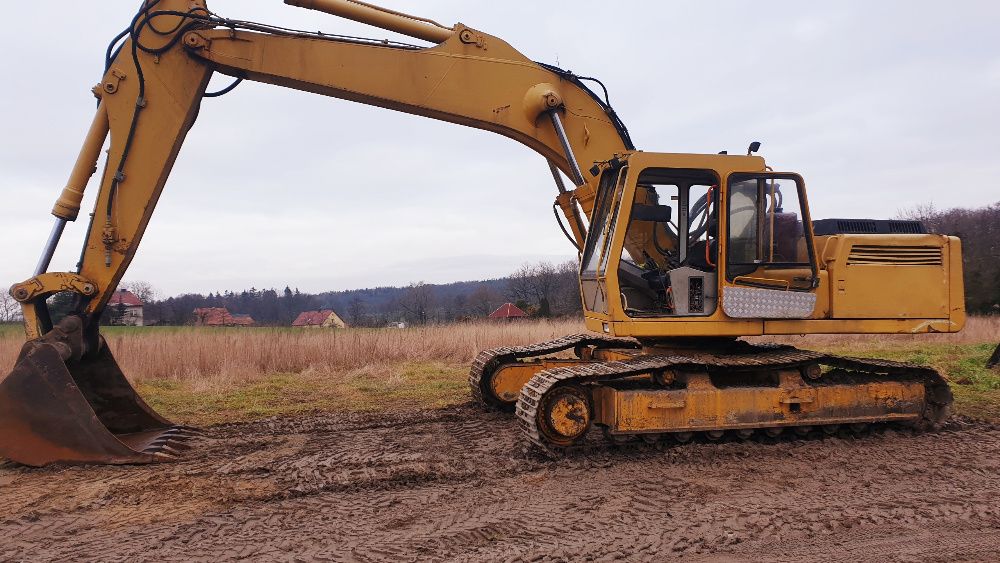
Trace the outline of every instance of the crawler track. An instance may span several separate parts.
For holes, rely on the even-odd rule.
[[[549,369],[536,374],[523,388],[516,407],[516,413],[524,436],[538,447],[552,453],[566,452],[567,448],[555,445],[547,441],[538,427],[538,410],[544,395],[558,385],[566,383],[585,384],[609,382],[665,370],[743,370],[750,368],[757,370],[777,370],[803,367],[810,364],[819,364],[830,368],[816,384],[822,385],[837,382],[853,382],[883,378],[902,380],[920,379],[924,382],[927,398],[932,408],[925,410],[921,427],[934,427],[946,419],[952,395],[943,377],[935,370],[929,367],[890,361],[834,356],[786,346],[757,346],[741,343],[736,354],[699,354],[695,357],[682,355],[641,356],[631,360],[604,362]]]
[[[639,348],[638,343],[632,339],[607,337],[592,333],[569,335],[561,338],[525,346],[500,347],[481,351],[474,360],[470,370],[469,381],[470,389],[474,402],[492,410],[499,408],[484,395],[483,385],[493,373],[503,365],[525,359],[548,355],[588,346],[624,348]]]

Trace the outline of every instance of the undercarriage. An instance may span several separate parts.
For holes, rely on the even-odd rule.
[[[489,408],[515,412],[526,439],[547,451],[567,450],[582,444],[593,427],[600,427],[608,440],[617,443],[639,440],[653,442],[668,438],[684,443],[699,433],[714,441],[730,433],[746,439],[758,431],[774,437],[788,430],[803,435],[815,430],[832,434],[844,429],[857,431],[877,423],[899,423],[922,429],[932,429],[946,418],[953,397],[943,377],[933,368],[896,362],[836,356],[787,346],[757,345],[734,339],[675,339],[643,342],[589,335],[576,335],[534,345],[486,350],[478,356],[469,375],[474,399]]]

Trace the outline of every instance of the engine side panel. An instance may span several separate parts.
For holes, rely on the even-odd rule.
[[[830,287],[831,319],[948,319],[951,312],[950,296],[952,284],[951,253],[959,250],[952,245],[949,237],[938,235],[839,235],[828,238],[822,255],[829,273]]]

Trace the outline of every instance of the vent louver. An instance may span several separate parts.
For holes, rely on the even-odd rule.
[[[842,234],[926,234],[927,230],[920,221],[902,220],[860,219],[821,219],[813,222],[815,236],[822,236]]]
[[[923,234],[926,232],[922,224],[917,221],[893,221],[888,224],[889,232],[893,234]]]
[[[942,247],[926,246],[894,246],[872,245],[853,245],[846,264],[851,265],[885,265],[908,266],[940,266],[943,262]]]
[[[872,234],[877,233],[877,227],[875,221],[865,220],[837,220],[836,222],[837,228],[840,233]]]

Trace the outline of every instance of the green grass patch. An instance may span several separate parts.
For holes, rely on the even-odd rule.
[[[269,417],[327,410],[355,412],[389,411],[403,409],[438,408],[465,402],[468,398],[466,366],[437,363],[419,363],[337,374],[281,374],[254,381],[240,382],[225,381],[213,382],[200,382],[165,380],[149,380],[138,383],[138,391],[154,409],[176,422],[197,425],[256,420]]]
[[[14,324],[8,323],[0,323],[0,337],[7,337],[18,336],[23,338],[24,334],[24,329],[22,324],[18,323]]]
[[[138,385],[138,391],[152,407],[165,416],[177,422],[194,425],[203,425],[224,422],[254,420],[279,415],[315,410],[326,406],[320,401],[310,400],[305,387],[294,376],[278,375],[259,381],[197,389],[191,383],[165,380],[156,380],[144,382]]]
[[[354,376],[347,383],[347,393],[355,410],[377,410],[401,406],[411,406],[421,408],[431,408],[447,406],[463,402],[468,399],[468,367],[434,363],[425,364],[407,364],[385,379],[367,377],[363,375]]]

